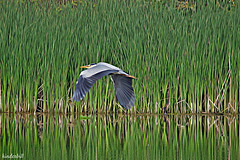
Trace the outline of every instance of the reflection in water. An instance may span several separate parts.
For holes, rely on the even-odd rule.
[[[234,159],[240,156],[239,143],[240,133],[239,124],[239,117],[228,115],[223,116],[217,115],[155,115],[151,116],[109,115],[92,115],[90,119],[83,119],[81,115],[77,114],[65,115],[46,115],[40,114],[36,115],[28,114],[0,114],[1,155],[16,154],[23,154],[30,159],[35,157],[51,159],[67,159],[71,158],[80,159],[96,159],[100,158],[123,159],[135,158],[140,159],[155,159],[160,157],[164,159],[168,158],[173,159],[179,158],[183,159],[201,159],[205,158],[210,159],[222,158]]]

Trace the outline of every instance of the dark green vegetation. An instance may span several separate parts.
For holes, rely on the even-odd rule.
[[[12,115],[4,114],[0,114],[0,130],[1,136],[0,141],[1,145],[0,152],[1,157],[9,155],[16,155],[23,156],[24,159],[140,159],[227,159],[239,159],[239,116],[195,116],[191,115],[185,116],[170,116],[166,117],[158,116],[122,116],[118,117],[114,116],[94,116],[87,120],[83,120],[77,116],[72,115],[68,116],[63,115],[59,116],[50,116],[19,114]]]
[[[61,4],[52,2],[32,3],[28,1],[13,2],[0,1],[0,57],[2,105],[0,109],[5,112],[32,112],[36,111],[51,112],[92,112],[121,111],[117,105],[113,86],[109,78],[104,78],[96,83],[82,102],[75,104],[71,102],[75,84],[81,71],[79,66],[103,61],[117,66],[138,78],[133,82],[136,98],[134,112],[141,113],[162,113],[164,106],[170,113],[209,112],[239,112],[240,91],[240,11],[239,2],[227,1],[212,2],[200,1],[188,3],[173,1],[163,1],[159,2],[149,1],[110,1],[105,0],[97,2],[85,1]]]

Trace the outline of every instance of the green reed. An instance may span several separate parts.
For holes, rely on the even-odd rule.
[[[35,112],[36,110],[46,112],[112,112],[120,111],[115,95],[113,85],[108,77],[97,82],[86,96],[82,102],[72,103],[71,100],[78,77],[81,72],[80,66],[101,61],[107,62],[117,66],[132,75],[136,76],[138,80],[133,80],[133,86],[136,95],[135,108],[134,112],[163,113],[165,106],[168,112],[188,113],[193,112],[238,112],[238,105],[240,98],[239,92],[240,88],[240,56],[239,52],[240,36],[239,26],[240,22],[239,14],[239,3],[226,2],[204,3],[200,1],[186,3],[175,1],[163,2],[145,1],[110,1],[104,0],[99,2],[85,1],[73,3],[59,3],[42,1],[34,2],[27,1],[19,2],[1,2],[0,44],[2,107],[2,111]]]

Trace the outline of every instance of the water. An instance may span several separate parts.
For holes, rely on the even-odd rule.
[[[134,116],[130,115],[92,115],[89,120],[78,114],[74,115],[44,115],[22,114],[0,114],[0,150],[1,158],[46,159],[152,159],[239,159],[240,155],[239,144],[240,129],[239,124],[239,116],[225,115],[153,115],[149,116],[145,115]]]

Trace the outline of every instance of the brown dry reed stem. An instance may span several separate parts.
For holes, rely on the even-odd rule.
[[[229,49],[229,76],[230,77],[229,82],[229,101],[231,104],[231,53]],[[229,48],[230,50],[231,48],[231,44],[229,44]],[[232,50],[232,52],[233,52],[233,51]]]
[[[2,110],[2,102],[1,99],[2,101],[1,94],[1,69],[0,71],[0,113]]]

